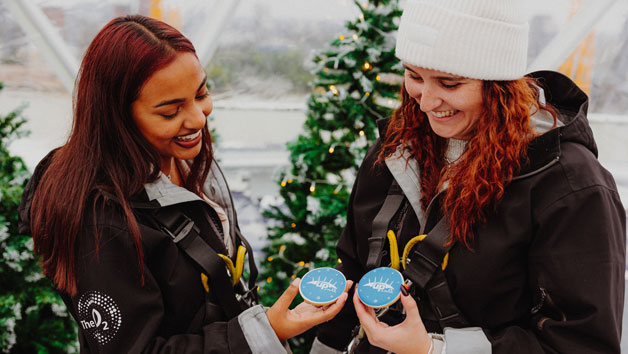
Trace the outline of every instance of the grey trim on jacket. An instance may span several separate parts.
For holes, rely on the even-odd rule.
[[[211,165],[211,169],[203,187],[203,191],[207,197],[221,206],[227,214],[230,221],[229,234],[233,245],[237,237],[235,236],[236,218],[235,210],[231,196],[225,177],[217,163],[214,160]],[[145,189],[149,199],[158,201],[162,207],[195,200],[203,201],[200,197],[185,188],[172,184],[164,174],[160,173],[159,178],[152,182],[145,184]],[[186,172],[189,172],[189,166],[192,161],[185,161],[178,166],[182,166]],[[231,258],[235,255],[235,250],[232,250]]]
[[[484,332],[480,327],[474,327],[460,328],[456,329],[448,327],[444,329],[444,346],[442,353],[451,354],[483,354],[492,352],[491,344]]]
[[[317,336],[314,341],[310,351],[309,354],[342,354],[343,352],[331,347],[326,345],[319,340]]]
[[[281,343],[273,330],[265,313],[266,310],[259,304],[244,311],[238,316],[238,320],[252,353],[268,354],[283,353],[291,353],[288,346]]]

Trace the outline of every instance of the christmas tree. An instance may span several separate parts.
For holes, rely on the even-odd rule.
[[[314,89],[307,102],[307,117],[302,132],[295,141],[289,143],[291,168],[281,172],[278,180],[282,202],[268,208],[263,214],[272,221],[268,235],[270,243],[264,250],[266,258],[262,260],[262,272],[260,292],[262,304],[271,305],[295,277],[300,277],[311,269],[326,266],[334,266],[338,261],[335,249],[336,243],[346,223],[346,210],[351,189],[356,173],[369,145],[377,138],[376,120],[389,116],[397,105],[403,68],[394,54],[394,36],[401,13],[397,0],[370,0],[354,3],[361,9],[359,18],[346,24],[346,32],[333,40],[328,48],[314,56]],[[290,341],[295,353],[308,352],[312,337],[312,332]]]
[[[7,148],[10,142],[24,134],[20,129],[26,121],[21,117],[22,108],[18,108],[5,116],[0,116],[0,353],[61,353],[76,352],[76,330],[73,321],[67,312],[64,303],[55,291],[50,281],[43,276],[38,261],[33,255],[33,242],[32,237],[18,234],[17,222],[18,216],[17,210],[24,187],[29,175],[28,171],[22,159],[11,155]]]

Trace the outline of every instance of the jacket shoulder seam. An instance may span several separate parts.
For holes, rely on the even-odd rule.
[[[576,189],[573,189],[570,184],[570,191],[567,193],[562,195],[551,202],[537,214],[539,216],[543,215],[555,205],[562,200],[571,196],[577,193],[583,192],[588,190],[597,188],[605,190],[609,192],[614,195],[618,198],[619,196],[618,191],[607,186],[602,184],[593,184],[588,186]]]

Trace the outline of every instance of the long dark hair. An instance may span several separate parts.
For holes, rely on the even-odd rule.
[[[158,20],[138,15],[114,18],[96,36],[88,48],[82,62],[73,97],[74,116],[70,138],[54,155],[36,190],[31,210],[31,224],[36,254],[41,257],[44,274],[51,278],[58,288],[72,295],[77,294],[75,255],[79,231],[84,225],[85,207],[95,210],[99,198],[89,197],[96,190],[104,190],[116,196],[120,203],[136,248],[143,283],[143,256],[138,225],[129,204],[129,197],[141,191],[145,183],[155,180],[158,176],[161,158],[158,152],[143,136],[133,120],[131,105],[138,97],[143,84],[157,71],[171,63],[179,53],[195,53],[194,45],[176,29]],[[184,180],[184,187],[196,193],[200,193],[203,181],[208,175],[212,159],[211,141],[208,129],[205,124],[201,151],[192,164],[189,175]],[[95,238],[99,233],[94,229]]]
[[[505,188],[517,174],[526,158],[529,142],[537,135],[530,124],[531,108],[533,113],[540,109],[548,110],[556,119],[555,109],[548,105],[542,105],[539,101],[539,84],[532,78],[525,77],[518,80],[508,81],[484,81],[482,86],[483,106],[483,115],[473,127],[472,137],[467,144],[467,151],[456,164],[449,168],[445,167],[444,158],[448,140],[439,136],[431,129],[427,116],[420,110],[419,105],[408,93],[403,84],[401,90],[402,104],[394,113],[383,141],[383,149],[379,152],[378,163],[393,154],[399,145],[405,147],[418,162],[420,167],[421,187],[421,206],[424,211],[428,204],[441,188],[444,181],[449,181],[449,185],[444,195],[443,208],[450,219],[452,241],[456,240],[470,247],[473,239],[472,227],[478,223],[484,222],[488,213],[497,206],[503,197]]]

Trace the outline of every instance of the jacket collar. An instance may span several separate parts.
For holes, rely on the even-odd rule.
[[[424,220],[424,214],[422,210],[420,202],[421,196],[420,175],[419,173],[420,169],[416,160],[410,156],[409,152],[401,146],[398,146],[396,150],[392,155],[385,159],[385,162],[389,170],[399,185],[414,211],[420,223],[423,224]]]
[[[157,179],[144,185],[143,191],[131,197],[131,204],[133,208],[140,209],[157,209],[169,206],[188,202],[199,201],[205,204],[205,201],[195,194],[184,188],[171,183],[163,173],[160,173]],[[209,199],[219,204],[223,209],[227,215],[229,222],[229,235],[235,245],[237,222],[235,210],[231,195],[223,173],[214,159],[211,164],[210,171],[204,183],[203,192]],[[192,161],[183,161],[181,165],[188,172]]]
[[[560,158],[561,152],[561,143],[572,142],[580,144],[586,147],[597,157],[598,151],[586,116],[588,107],[588,96],[567,77],[557,72],[547,71],[530,73],[529,76],[536,79],[544,90],[547,102],[557,110],[558,118],[562,125],[543,134],[531,141],[528,147],[527,154],[528,159],[523,165],[518,177],[520,178],[531,175]]]

